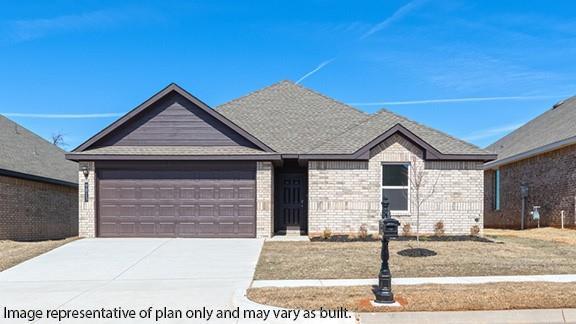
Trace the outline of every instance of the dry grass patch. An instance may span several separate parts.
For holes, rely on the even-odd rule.
[[[413,241],[391,241],[390,246],[391,254],[390,265],[394,277],[480,276],[493,275],[569,274],[576,273],[576,250],[573,245],[548,241],[528,239],[509,236],[499,236],[500,243],[491,243],[472,241],[450,241],[446,242],[430,241],[417,243]],[[343,279],[376,278],[380,264],[380,242],[265,242],[255,274],[255,280],[276,279]],[[418,247],[438,252],[436,256],[416,258],[401,256],[397,254],[399,250]]]
[[[484,229],[484,234],[488,236],[500,237],[503,236],[523,238],[549,241],[569,244],[576,245],[576,229],[563,229],[548,227],[538,228],[523,230],[514,230],[492,229]]]
[[[453,311],[486,310],[572,308],[576,308],[576,283],[551,283],[532,282],[528,283],[499,283],[475,285],[434,285],[394,286],[395,299],[403,306],[391,308],[385,307],[375,308],[369,303],[374,298],[370,286],[338,287],[263,288],[257,288],[249,289],[247,295],[250,300],[263,304],[294,309],[320,309],[320,307],[334,309],[345,307],[348,311],[365,312],[410,311]]]
[[[25,242],[6,240],[0,240],[0,271],[3,271],[22,262],[47,252],[51,250],[75,240],[79,238],[74,237],[60,240],[54,240],[31,242]]]

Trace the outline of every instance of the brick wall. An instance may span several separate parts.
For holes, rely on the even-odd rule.
[[[36,240],[59,239],[78,235],[77,188],[18,178],[4,176],[0,176],[0,239],[31,241]]]
[[[353,234],[358,232],[361,225],[366,224],[370,232],[376,233],[381,212],[381,176],[383,162],[411,162],[411,177],[416,169],[425,176],[420,191],[422,197],[428,197],[427,201],[421,198],[420,215],[420,233],[433,233],[434,225],[439,221],[444,221],[446,234],[469,234],[472,226],[477,225],[482,229],[483,199],[483,174],[481,162],[454,161],[423,161],[423,152],[400,135],[394,135],[371,151],[370,161],[309,161],[309,235],[318,235],[327,227],[334,233]],[[401,221],[402,225],[408,223],[416,231],[416,188],[411,184],[410,193],[410,212],[392,214]]]
[[[576,206],[576,144],[567,147],[506,165],[500,167],[500,210],[494,210],[494,170],[485,170],[485,207],[484,220],[486,227],[505,228],[520,228],[522,200],[519,187],[524,183],[528,186],[529,192],[526,202],[527,209],[525,223],[527,228],[536,227],[538,223],[531,219],[529,213],[535,205],[540,206],[541,226],[554,226],[559,227],[561,223],[561,210],[565,215],[565,225],[571,227],[576,226],[575,212]]]
[[[78,210],[79,214],[79,237],[92,238],[96,236],[96,221],[95,214],[96,216],[95,206],[96,208],[95,194],[96,190],[95,185],[95,175],[94,162],[79,162],[79,179],[78,202],[79,206]],[[88,202],[85,202],[84,190],[85,188],[85,182],[88,182]],[[82,170],[85,166],[89,171],[89,175],[87,179],[85,177]]]
[[[271,162],[257,162],[256,187],[257,209],[256,211],[257,215],[256,219],[257,229],[257,237],[262,238],[270,238],[273,234],[273,212],[274,208],[273,204],[274,190],[274,168]]]

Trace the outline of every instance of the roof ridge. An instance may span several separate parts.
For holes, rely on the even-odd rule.
[[[218,109],[223,107],[234,103],[244,99],[255,94],[262,92],[266,90],[284,83],[289,83],[293,84],[293,82],[289,80],[281,80],[279,81],[274,83],[270,85],[255,90],[247,93],[246,94],[223,103],[214,107],[214,110],[218,110]]]
[[[379,115],[383,112],[386,112],[404,120],[411,122],[417,125],[425,128],[431,131],[436,132],[442,135],[446,136],[450,138],[466,145],[477,149],[483,150],[485,150],[475,145],[463,140],[456,137],[438,129],[434,128],[431,127],[400,115],[389,110],[384,108],[382,108],[374,115]]]
[[[303,86],[297,83],[292,82],[288,80],[286,80],[287,82],[300,88],[311,93],[318,95],[328,100],[338,104],[352,109],[365,115],[369,116],[372,114],[369,114],[357,108],[342,102],[326,95],[309,88]]]

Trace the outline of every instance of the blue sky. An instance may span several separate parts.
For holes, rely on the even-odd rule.
[[[369,112],[374,112],[383,107],[481,146],[486,146],[567,96],[576,95],[576,3],[572,1],[472,1],[462,0],[366,1],[353,3],[348,1],[137,1],[54,0],[4,3],[0,16],[0,112],[46,138],[57,132],[63,133],[70,150],[115,120],[116,116],[131,109],[171,82],[177,83],[210,105],[215,106],[283,79],[292,80]]]

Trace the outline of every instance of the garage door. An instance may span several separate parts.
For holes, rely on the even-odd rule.
[[[99,179],[98,184],[98,232],[100,237],[255,237],[256,219],[255,194],[255,163],[189,163],[156,164],[152,163],[122,167],[103,167],[97,166]]]

